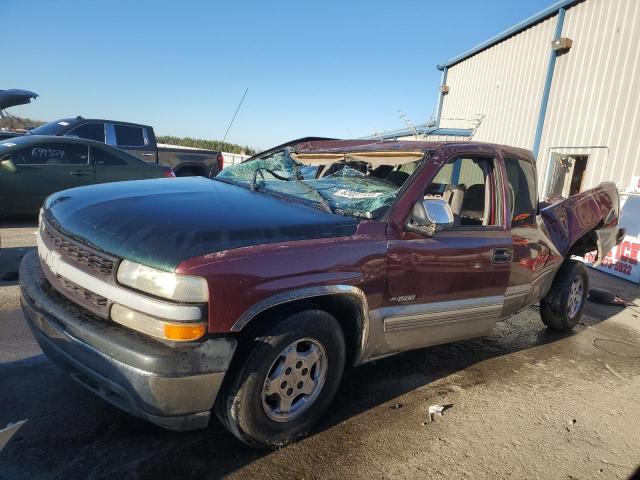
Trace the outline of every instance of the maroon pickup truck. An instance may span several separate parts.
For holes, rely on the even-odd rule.
[[[24,257],[20,274],[23,311],[43,351],[86,387],[123,410],[167,428],[183,430],[207,426],[212,411],[238,439],[257,447],[280,447],[307,433],[330,405],[346,367],[405,351],[489,334],[496,323],[539,301],[542,321],[551,329],[570,331],[582,317],[589,277],[582,262],[571,258],[597,249],[599,259],[620,240],[618,191],[611,182],[552,204],[538,203],[535,164],[529,151],[503,146],[478,143],[331,141],[296,142],[225,170],[214,179],[196,178],[116,183],[79,188],[56,193],[45,201],[37,237],[38,251]]]

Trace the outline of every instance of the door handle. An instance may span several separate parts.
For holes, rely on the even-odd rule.
[[[493,263],[507,263],[511,261],[511,250],[507,248],[497,248],[493,250]]]
[[[89,172],[83,171],[71,171],[70,174],[74,176],[84,176],[89,175]]]
[[[141,155],[149,157],[153,156],[153,153],[144,153]]]

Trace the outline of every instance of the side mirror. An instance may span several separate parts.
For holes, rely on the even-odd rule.
[[[407,220],[406,229],[427,236],[431,236],[439,231],[449,228],[453,226],[454,220],[453,214],[449,205],[445,200],[439,199],[428,199],[416,202]]]
[[[0,160],[0,167],[1,167],[5,170],[10,173],[15,173],[17,172],[17,168],[13,162],[10,158],[3,158],[5,159]]]

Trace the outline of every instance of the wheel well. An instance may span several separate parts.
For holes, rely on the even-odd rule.
[[[272,323],[268,321],[274,317],[289,315],[300,310],[317,309],[325,311],[333,316],[341,326],[345,339],[347,364],[355,364],[362,349],[363,326],[365,321],[363,307],[359,298],[353,295],[341,294],[328,294],[320,296],[295,300],[287,303],[274,306],[262,311],[251,320],[239,333],[240,344],[246,344],[245,340],[256,338],[266,331]]]
[[[598,224],[594,229],[589,231],[573,243],[565,257],[569,258],[573,255],[579,256],[583,256],[587,253],[592,251],[597,250],[597,239],[596,230],[602,226]]]
[[[176,177],[191,176],[206,176],[205,169],[200,166],[184,166],[179,168],[175,171]]]

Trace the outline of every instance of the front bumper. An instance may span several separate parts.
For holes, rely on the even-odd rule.
[[[172,430],[189,430],[204,427],[208,424],[210,413],[238,342],[232,337],[213,338],[203,341],[172,346],[88,314],[48,287],[40,266],[36,251],[25,256],[20,266],[21,304],[27,323],[44,353],[55,363],[70,373],[72,377],[105,400],[135,416]]]

